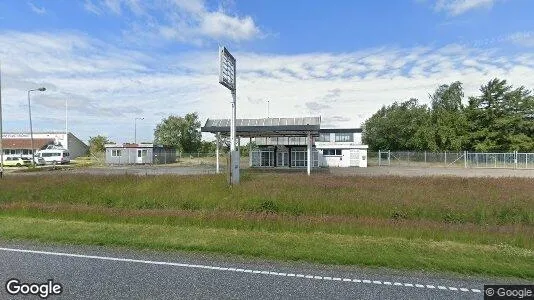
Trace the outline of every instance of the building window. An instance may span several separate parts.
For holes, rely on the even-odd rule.
[[[353,133],[335,133],[335,142],[353,142]]]
[[[340,149],[323,149],[323,156],[341,156],[342,154],[342,150]]]
[[[319,142],[330,142],[330,133],[320,133],[319,136],[320,137],[316,140]]]
[[[114,157],[118,157],[122,156],[122,152],[121,154],[122,151],[118,149],[114,150],[116,149],[112,149],[111,152],[111,156]]]

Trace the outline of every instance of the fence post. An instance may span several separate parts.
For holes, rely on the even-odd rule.
[[[391,157],[390,150],[388,150],[388,166],[390,166],[391,165],[390,160],[390,155]]]
[[[378,153],[378,166],[381,166],[381,150],[379,150]]]
[[[445,150],[444,155],[445,168],[446,166],[447,168],[447,153]]]
[[[427,154],[425,150],[424,155],[424,160],[426,166],[427,160]]]
[[[467,168],[467,153],[469,152],[465,151],[464,152],[464,168]]]
[[[518,160],[517,155],[518,154],[517,150],[515,151],[514,152],[514,169],[517,169],[518,164]]]

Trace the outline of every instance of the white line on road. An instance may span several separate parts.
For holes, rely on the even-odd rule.
[[[0,251],[48,255],[54,256],[67,257],[102,260],[124,262],[171,266],[188,268],[205,269],[242,273],[261,274],[274,276],[293,277],[312,279],[318,280],[331,281],[351,282],[358,283],[371,283],[377,285],[382,285],[382,281],[376,280],[363,280],[335,277],[329,277],[310,275],[287,273],[283,273],[270,271],[254,270],[203,265],[157,261],[123,258],[91,255],[75,254],[71,253],[55,252],[22,249],[8,248],[0,247]],[[457,291],[459,290],[465,292],[469,291],[475,293],[481,293],[481,289],[472,289],[453,287],[438,286],[439,290]],[[402,283],[394,282],[392,286],[403,287],[414,287],[414,284],[408,283]],[[415,284],[415,286],[420,288],[435,289],[435,285],[427,285]],[[391,282],[383,282],[387,285],[391,285]]]

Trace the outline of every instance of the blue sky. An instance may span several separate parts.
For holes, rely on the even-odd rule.
[[[494,77],[507,79],[513,84],[534,88],[534,21],[529,12],[534,11],[534,2],[526,0],[421,0],[389,1],[295,1],[109,0],[5,0],[0,3],[0,54],[3,78],[4,131],[28,131],[26,111],[26,90],[43,84],[49,90],[31,97],[35,130],[63,130],[65,102],[69,103],[69,129],[83,139],[99,134],[109,135],[116,143],[133,140],[134,117],[145,117],[138,124],[139,140],[152,141],[154,127],[163,117],[197,111],[202,119],[227,117],[230,113],[230,93],[217,83],[217,45],[226,44],[238,59],[238,117],[265,117],[269,98],[271,115],[282,117],[320,115],[325,125],[335,127],[357,127],[381,106],[413,97],[428,103],[428,94],[441,84],[459,80],[463,82],[467,96],[476,95],[479,86]]]

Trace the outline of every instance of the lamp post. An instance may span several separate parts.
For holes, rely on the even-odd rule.
[[[32,165],[35,166],[35,151],[34,147],[33,130],[32,126],[31,109],[30,93],[33,91],[38,91],[42,92],[46,91],[46,88],[42,87],[40,87],[40,88],[28,90],[28,109],[29,113],[30,131],[31,142],[32,160]]]
[[[1,68],[1,62],[0,65],[0,178],[4,177],[3,176],[4,169],[3,152],[4,152],[3,147],[3,128],[2,109],[2,84],[1,77],[2,79]]]
[[[144,120],[144,117],[138,118],[136,117],[134,120],[134,143],[137,144],[136,133],[136,124],[137,120]]]

